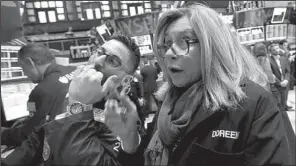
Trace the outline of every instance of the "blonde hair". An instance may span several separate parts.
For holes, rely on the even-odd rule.
[[[267,78],[255,59],[245,47],[240,44],[238,40],[231,31],[230,26],[224,23],[217,12],[203,5],[198,4],[194,4],[186,8],[172,9],[163,13],[160,18],[156,28],[155,37],[153,42],[154,46],[154,52],[161,68],[167,81],[159,90],[156,94],[159,99],[164,97],[168,89],[173,86],[171,79],[167,74],[168,73],[164,65],[163,58],[160,57],[156,45],[163,42],[164,32],[171,23],[182,17],[187,17],[194,31],[200,42],[201,52],[201,63],[196,65],[201,65],[201,71],[202,75],[204,99],[203,104],[206,109],[215,111],[224,106],[229,107],[233,107],[237,106],[239,102],[246,97],[246,96],[241,87],[243,80],[249,79],[263,87],[267,85]]]

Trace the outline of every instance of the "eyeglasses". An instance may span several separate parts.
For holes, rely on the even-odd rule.
[[[168,43],[163,44],[159,44],[157,45],[157,49],[163,53],[159,55],[161,55],[164,59],[167,51],[171,48],[174,54],[178,56],[185,55],[187,55],[189,51],[190,44],[195,43],[199,43],[199,40],[197,39],[178,39],[180,40],[170,41],[166,42]]]
[[[105,55],[106,57],[105,62],[113,67],[121,67],[126,73],[131,74],[131,72],[129,72],[129,70],[122,65],[122,61],[118,56],[107,54],[104,49],[104,48],[101,47],[93,51],[92,55],[100,56]]]

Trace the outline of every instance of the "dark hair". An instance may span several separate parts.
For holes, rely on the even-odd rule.
[[[283,45],[284,43],[288,42],[288,41],[284,39],[285,40],[281,40],[279,43],[279,45]]]
[[[134,57],[131,59],[134,59],[134,65],[132,69],[132,72],[135,72],[139,65],[140,61],[140,55],[141,57],[138,45],[136,44],[134,40],[133,40],[129,37],[125,35],[118,33],[113,35],[112,35],[110,39],[111,40],[116,40],[122,43],[130,49],[130,51],[134,53]]]
[[[18,57],[23,60],[24,60],[27,58],[31,58],[33,62],[37,64],[37,65],[41,65],[51,63],[55,63],[55,58],[53,54],[51,52],[49,48],[42,44],[36,43],[32,43],[27,45],[26,45],[21,48],[18,52]]]

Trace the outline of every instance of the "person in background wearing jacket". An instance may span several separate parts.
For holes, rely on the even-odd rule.
[[[136,127],[137,118],[137,111],[134,105],[126,99],[124,93],[120,97],[120,102],[128,109],[122,110],[118,105],[118,101],[109,99],[106,104],[106,123],[113,132],[120,136],[123,145],[118,157],[122,165],[200,165],[204,166],[211,165],[295,165],[293,161],[295,156],[291,151],[295,147],[289,144],[283,122],[283,118],[271,93],[264,88],[268,82],[266,76],[254,58],[240,43],[232,33],[229,27],[219,16],[217,12],[203,5],[197,4],[192,5],[182,8],[168,10],[162,14],[156,27],[153,49],[161,68],[166,76],[167,81],[158,93],[159,97],[163,97],[163,103],[154,120],[154,131],[143,138],[139,137]],[[292,136],[296,137],[291,129]]]
[[[158,87],[157,88],[157,84],[156,80],[158,79],[158,75],[156,67],[155,67],[151,65],[147,64],[142,68],[141,69],[141,73],[143,80],[143,84],[144,96],[143,94],[144,102],[144,106],[143,110],[144,110],[146,116],[148,116],[150,112],[156,112],[158,108],[157,107],[157,101],[154,95]]]
[[[271,91],[276,90],[274,86],[275,80],[275,79],[272,72],[268,55],[267,50],[267,48],[264,43],[256,43],[253,49],[253,54],[257,60],[257,61],[265,73],[268,79],[269,87],[269,88]]]
[[[288,41],[287,40],[283,40],[279,42],[280,51],[280,55],[283,57],[285,57],[287,62],[288,62],[288,67],[290,71],[290,76],[288,85],[285,90],[284,95],[285,95],[285,99],[283,99],[287,102],[289,90],[290,90],[290,86],[291,82],[293,85],[294,81],[293,76],[294,69],[292,64],[293,64],[292,60],[295,58],[291,58],[292,55],[290,54],[289,45]],[[286,103],[286,110],[291,110],[292,108],[290,105],[289,107]],[[294,89],[293,87],[292,90]]]
[[[270,54],[271,52],[270,61],[271,67],[274,77],[276,81],[275,86],[277,90],[278,91],[274,91],[273,93],[276,98],[278,102],[279,108],[283,111],[288,111],[289,109],[287,105],[287,92],[289,84],[290,74],[290,64],[288,60],[285,56],[280,56],[280,51],[279,44],[275,43],[272,43],[270,46]]]
[[[105,104],[107,98],[112,98],[113,93],[118,86],[118,82],[128,75],[132,75],[138,67],[140,59],[140,53],[137,45],[128,37],[123,35],[118,34],[112,36],[110,40],[105,43],[93,54],[89,60],[89,65],[78,67],[69,88],[69,103],[65,102],[65,112],[56,116],[55,120],[45,124],[39,129],[32,133],[29,138],[25,141],[9,155],[1,161],[1,165],[38,165],[42,162],[45,166],[58,165],[74,165],[81,166],[100,165],[109,166],[120,165],[117,159],[118,150],[121,145],[119,138],[110,131],[104,123],[104,114],[103,112]],[[120,91],[128,95],[128,100],[134,103],[139,111],[141,110],[138,100],[138,93],[136,87],[132,87],[126,92],[124,88]],[[144,121],[140,111],[137,125],[140,133],[143,135],[144,131]]]
[[[57,114],[61,113],[62,109],[63,101],[68,91],[69,86],[74,74],[76,67],[72,66],[63,66],[56,64],[55,59],[51,52],[49,48],[41,44],[28,44],[20,49],[18,53],[18,62],[23,70],[24,74],[34,83],[38,84],[32,91],[29,96],[29,99],[27,104],[27,108],[30,113],[30,117],[23,124],[13,128],[8,128],[1,132],[1,144],[11,146],[19,146],[31,133],[34,129],[40,126],[46,122],[46,119],[50,120],[54,119]]]

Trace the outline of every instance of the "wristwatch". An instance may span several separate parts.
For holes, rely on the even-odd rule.
[[[76,114],[83,112],[92,110],[93,109],[93,105],[91,104],[85,104],[78,102],[74,102],[70,104],[67,107],[67,112],[71,114],[71,115]]]

